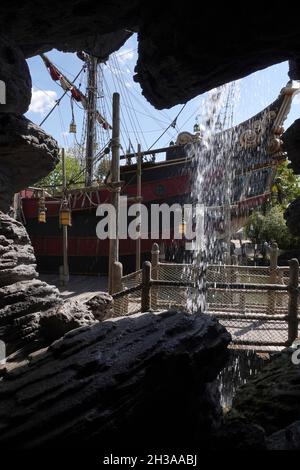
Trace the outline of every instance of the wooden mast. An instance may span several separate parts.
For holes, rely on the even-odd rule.
[[[110,238],[109,243],[109,277],[108,281],[109,289],[109,293],[114,293],[114,275],[113,271],[115,263],[119,261],[119,217],[120,195],[120,190],[121,186],[120,179],[120,97],[119,93],[113,93],[113,117],[112,142],[111,149],[112,153],[111,168],[111,190],[112,194],[111,201],[115,210],[116,218],[115,236]]]
[[[141,206],[142,194],[141,190],[142,182],[142,163],[141,146],[142,145],[138,144],[137,159],[137,198],[136,198],[139,205],[139,213],[138,217],[139,222],[138,227],[138,237],[136,241],[136,271],[138,271],[141,267]]]
[[[86,169],[85,184],[88,188],[92,185],[93,177],[93,163],[96,146],[96,124],[97,102],[97,71],[98,59],[92,56],[88,56],[88,65],[87,70],[88,74],[87,101],[87,118],[86,141]]]

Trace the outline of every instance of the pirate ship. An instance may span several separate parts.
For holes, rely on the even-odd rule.
[[[205,147],[198,123],[195,124],[193,132],[180,132],[175,142],[164,148],[124,152],[120,157],[120,195],[126,195],[130,204],[141,201],[146,205],[165,203],[169,204],[193,202],[192,188],[195,172],[202,168],[203,183],[201,203],[205,206],[207,220],[213,221],[218,238],[230,240],[230,235],[243,225],[252,210],[262,205],[269,197],[276,167],[286,156],[282,149],[280,137],[283,131],[283,123],[288,114],[293,96],[299,91],[299,83],[290,81],[281,91],[279,96],[270,106],[238,126],[216,132],[210,148]],[[58,81],[66,94],[71,94],[71,104],[80,103],[86,115],[83,169],[85,180],[81,187],[67,187],[51,195],[51,188],[29,188],[21,193],[21,213],[35,251],[39,270],[43,272],[58,272],[63,257],[62,226],[68,225],[68,262],[70,272],[80,274],[108,274],[109,240],[99,240],[96,235],[97,216],[96,211],[99,204],[111,201],[114,192],[110,169],[100,184],[95,175],[96,164],[110,157],[112,138],[101,149],[97,148],[97,129],[99,125],[109,136],[112,126],[97,107],[97,98],[99,67],[97,60],[89,56],[83,57],[88,77],[88,86],[85,94],[56,67],[46,56],[41,56],[53,80]],[[119,259],[127,272],[135,270],[144,259],[148,259],[153,242],[158,242],[166,260],[179,261],[184,260],[184,243],[170,240],[148,238],[137,241],[129,239],[119,241]],[[227,173],[231,173],[230,188],[230,197],[224,198]],[[72,112],[71,133],[75,126],[74,117]],[[231,158],[228,162],[228,150]]]

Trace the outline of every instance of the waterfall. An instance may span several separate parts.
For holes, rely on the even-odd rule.
[[[199,131],[195,136],[194,142],[189,146],[188,151],[189,156],[194,158],[191,197],[194,205],[203,205],[204,221],[202,226],[201,239],[193,251],[192,268],[197,277],[196,281],[198,287],[197,292],[190,296],[188,308],[192,311],[205,311],[205,271],[208,263],[219,263],[224,261],[224,255],[229,249],[231,231],[230,226],[231,213],[230,206],[232,200],[234,169],[232,162],[232,155],[236,138],[234,130],[225,132],[222,131],[232,127],[234,106],[239,97],[238,83],[234,82],[222,86],[210,91],[205,98],[200,112],[198,116],[199,124]]]

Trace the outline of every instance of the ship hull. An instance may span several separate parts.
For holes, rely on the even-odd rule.
[[[94,190],[87,192],[75,192],[70,199],[70,204],[72,211],[72,225],[68,230],[68,260],[70,273],[79,274],[108,275],[108,266],[109,240],[101,240],[97,238],[96,229],[99,219],[96,214],[96,210],[99,204],[109,202],[112,194],[105,189]],[[46,224],[38,222],[38,199],[26,193],[23,198],[23,210],[27,229],[35,251],[39,271],[47,273],[58,272],[60,267],[63,263],[63,253],[62,230],[59,224],[59,215],[60,201],[53,198],[47,198],[47,220]],[[142,191],[143,204],[150,210],[152,204],[160,204],[165,203],[170,206],[175,203],[183,204],[191,202],[191,179],[193,175],[193,162],[183,159],[171,162],[162,162],[155,164],[147,165],[143,168]],[[184,251],[184,240],[173,240],[172,236],[168,239],[154,239],[149,232],[148,239],[141,239],[141,263],[151,258],[151,249],[154,242],[158,243],[167,261],[179,262],[186,261],[191,254]],[[136,257],[137,245],[136,241],[129,238],[119,241],[120,260],[124,267],[124,274],[136,270]],[[266,192],[256,195],[248,195],[248,198],[232,206],[232,220],[238,221],[238,215],[248,213],[252,208],[263,204],[268,196]],[[129,205],[135,202],[136,190],[136,167],[123,167],[120,178],[125,182],[121,193],[129,198]],[[265,187],[266,181],[262,179],[262,187]],[[220,179],[219,173],[215,178]]]

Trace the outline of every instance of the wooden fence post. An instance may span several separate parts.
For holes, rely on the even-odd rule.
[[[227,265],[231,265],[231,257],[230,252],[226,251],[224,254],[224,264]]]
[[[298,313],[299,291],[299,262],[297,259],[293,259],[289,263],[290,267],[289,286],[288,284],[289,292],[288,315],[288,345],[291,345],[298,336]]]
[[[278,255],[278,247],[277,243],[273,242],[271,246],[270,253],[270,284],[276,284],[277,282],[277,275]]]
[[[123,290],[122,282],[123,272],[123,267],[122,263],[118,262],[114,262],[113,266],[112,279],[112,287],[113,291],[112,292],[113,294],[119,292]]]
[[[276,284],[277,282],[277,274],[278,252],[278,246],[276,242],[271,243],[270,256],[270,268],[269,283],[272,284]],[[273,291],[269,291],[268,294],[268,313],[272,314],[275,313],[276,304],[277,298],[277,294]]]
[[[151,258],[152,270],[151,275],[152,279],[157,280],[159,277],[159,269],[160,261],[159,263],[160,256],[160,252],[158,243],[154,243],[152,247],[151,254]],[[157,290],[156,288],[151,290],[151,304],[152,308],[158,307],[157,306],[157,301],[158,299]]]
[[[114,262],[112,266],[112,282],[113,294],[119,292],[123,290],[122,276],[123,278],[123,266],[121,262]],[[120,298],[115,300],[115,303],[120,305],[117,305],[117,309],[123,313],[126,314],[128,313],[128,296],[124,294],[124,297],[120,297]]]
[[[153,280],[155,275],[154,269],[155,270],[159,265],[159,259],[160,253],[159,246],[157,243],[153,243],[151,252],[151,256],[152,272]]]
[[[151,310],[151,295],[150,297],[151,289],[151,284],[150,286],[151,278],[151,262],[147,261],[143,263],[142,276],[142,286],[141,311],[143,312],[147,312]]]
[[[232,265],[236,265],[237,267],[238,263],[238,259],[237,255],[232,255],[231,257]]]

